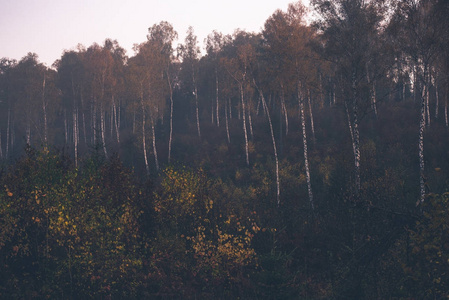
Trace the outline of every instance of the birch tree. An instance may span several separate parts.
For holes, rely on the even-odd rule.
[[[195,35],[193,27],[189,26],[186,37],[183,45],[180,45],[178,50],[179,54],[182,58],[182,63],[181,67],[184,74],[183,78],[188,80],[185,83],[189,86],[188,88],[195,101],[195,112],[197,129],[198,137],[201,138],[199,111],[198,81],[198,67],[200,55],[200,49],[198,45],[197,36]]]
[[[352,141],[354,160],[354,180],[353,191],[354,201],[358,201],[361,186],[360,177],[360,141],[359,122],[361,110],[367,107],[367,103],[372,103],[372,99],[366,99],[362,91],[367,81],[367,63],[371,60],[373,47],[372,42],[378,34],[383,16],[380,9],[384,1],[343,0],[333,1],[313,0],[312,3],[319,14],[318,20],[315,24],[321,35],[324,46],[323,57],[332,62],[335,68],[341,91],[340,98],[348,109],[348,121],[350,125],[349,131]]]
[[[426,190],[426,184],[424,150],[424,137],[426,122],[430,123],[429,102],[429,95],[431,72],[431,68],[438,54],[437,48],[439,36],[447,29],[440,26],[439,22],[446,18],[438,18],[438,11],[434,5],[433,1],[428,0],[424,1],[408,0],[400,1],[389,27],[393,28],[392,33],[400,45],[411,59],[415,73],[415,79],[417,84],[413,87],[420,99],[419,129],[418,138],[419,176],[420,195],[416,205],[418,205],[425,200]]]
[[[147,37],[148,40],[158,45],[161,51],[160,62],[164,71],[164,75],[167,82],[170,104],[169,102],[170,112],[170,129],[169,136],[168,157],[168,161],[170,164],[171,156],[171,150],[173,135],[173,94],[176,82],[178,81],[179,65],[175,63],[174,51],[172,43],[177,39],[178,35],[171,24],[165,21],[163,21],[154,25],[148,29],[149,33]]]

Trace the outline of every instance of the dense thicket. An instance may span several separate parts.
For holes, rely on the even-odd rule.
[[[446,1],[432,0],[372,1],[350,0],[313,0],[314,23],[306,24],[307,9],[299,3],[291,4],[286,12],[278,10],[267,19],[261,34],[237,30],[232,36],[213,31],[205,41],[205,52],[202,56],[193,28],[189,28],[184,44],[174,48],[177,33],[167,21],[150,26],[146,42],[136,45],[134,56],[129,57],[116,41],[109,41],[64,52],[50,69],[41,64],[33,53],[17,62],[3,58],[0,65],[0,155],[2,170],[0,181],[0,297],[7,298],[121,298],[334,298],[447,297],[448,265],[447,217],[449,157],[447,102],[449,95],[449,8]]]

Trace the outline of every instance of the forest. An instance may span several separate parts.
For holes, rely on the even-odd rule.
[[[311,0],[310,8],[293,2],[286,11],[275,10],[258,33],[236,29],[231,36],[213,30],[201,44],[191,26],[184,40],[175,45],[179,35],[170,23],[165,21],[149,26],[147,40],[136,45],[130,57],[115,39],[64,51],[50,68],[39,62],[38,55],[32,52],[18,61],[2,57],[0,61],[0,299],[439,299],[449,298],[449,109],[449,2],[444,0]]]

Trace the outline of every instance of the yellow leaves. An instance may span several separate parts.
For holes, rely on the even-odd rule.
[[[5,185],[4,187],[7,195],[8,197],[12,197],[13,195],[13,193],[9,190],[7,186]]]

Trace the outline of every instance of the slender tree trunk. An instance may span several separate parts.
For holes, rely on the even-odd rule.
[[[311,183],[308,155],[307,137],[306,128],[306,126],[304,108],[304,100],[302,96],[301,97],[300,85],[298,85],[298,94],[299,108],[301,123],[303,139],[304,155],[304,160],[306,176],[308,190],[309,200],[312,210],[313,211],[315,210],[314,205],[313,195]]]
[[[65,144],[68,145],[68,126],[67,113],[67,109],[64,109],[64,132],[65,140]]]
[[[287,137],[289,128],[288,123],[288,116],[286,107],[285,103],[284,88],[282,83],[281,86],[281,110],[283,115],[284,115],[286,127],[285,134]]]
[[[430,83],[426,80],[424,88],[425,88],[426,101],[425,105],[426,113],[427,126],[430,126],[431,122],[430,111],[430,94],[429,89]]]
[[[148,176],[150,175],[150,171],[149,166],[147,154],[146,143],[145,121],[146,121],[145,116],[145,110],[143,96],[143,92],[141,92],[141,100],[142,120],[142,145],[143,149],[144,159],[147,175]]]
[[[353,109],[353,138],[354,157],[355,173],[355,194],[358,201],[361,186],[360,173],[360,159],[361,161],[360,152],[360,140],[358,118],[358,97],[357,93],[356,86],[355,74],[353,74],[352,86],[353,94]]]
[[[370,86],[370,90],[371,106],[374,112],[376,118],[377,120],[378,115],[377,111],[376,96],[375,84],[375,80],[371,81],[369,73],[368,64],[366,66],[366,73],[368,85]]]
[[[253,128],[252,124],[252,120],[251,109],[247,109],[248,117],[248,119],[250,131],[251,140],[253,141],[254,139]]]
[[[226,129],[228,144],[230,144],[230,135],[229,131],[228,114],[227,110],[228,106],[228,103],[225,103],[225,121]]]
[[[217,127],[220,127],[219,110],[219,88],[218,71],[216,67],[215,71],[216,83],[216,115]]]
[[[354,141],[354,137],[352,125],[351,119],[347,103],[348,102],[344,101],[345,109],[348,122],[348,126],[350,133],[351,141],[353,150],[353,154],[355,158],[356,152],[354,145],[355,145]]]
[[[155,161],[156,170],[159,171],[159,165],[157,152],[156,143],[155,129],[154,122],[153,118],[150,115],[151,124],[152,134],[152,138],[153,150]]]
[[[77,110],[78,109],[74,108],[73,115],[73,133],[74,139],[73,137],[74,143],[74,153],[75,167],[77,167],[78,155],[78,129]]]
[[[308,98],[307,96],[309,112],[310,122],[312,134],[312,138],[314,145],[316,140],[315,136],[314,121],[312,108],[311,101],[311,94],[309,89],[308,92]]]
[[[100,107],[100,122],[101,138],[104,154],[106,158],[108,158],[106,146],[105,139],[105,111],[103,107],[103,105],[101,102]]]
[[[91,121],[92,133],[92,137],[93,145],[98,146],[96,145],[97,141],[97,131],[96,108],[96,100],[94,97],[91,107],[91,116],[92,120]]]
[[[436,100],[435,115],[435,119],[438,119],[439,111],[439,98],[438,87],[436,75],[434,79],[435,85],[435,95],[436,99],[434,100]]]
[[[448,107],[449,91],[449,83],[446,88],[445,106],[445,123],[446,127],[449,127],[448,112]]]
[[[214,104],[212,100],[211,105],[211,124],[213,125],[215,121],[215,113]]]
[[[242,108],[242,112],[243,124],[245,143],[246,161],[247,166],[249,166],[249,148],[247,132],[246,123],[245,109],[244,96],[243,87],[243,83],[240,83],[240,89]]]
[[[45,146],[47,146],[48,140],[48,135],[47,112],[47,108],[45,100],[45,95],[46,77],[44,72],[43,84],[42,93],[42,105],[43,113],[44,131],[44,142]]]
[[[406,97],[406,85],[405,80],[402,85],[402,100],[405,101]]]
[[[194,71],[192,71],[192,77],[194,88],[194,92],[196,108],[196,119],[197,125],[198,137],[201,138],[200,124],[199,117],[199,103],[198,96],[197,87],[195,79],[195,75]],[[192,70],[193,70],[193,66],[192,65]]]
[[[120,135],[119,124],[118,119],[116,106],[114,96],[112,100],[113,106],[113,114],[115,127],[117,143],[120,144]]]
[[[269,123],[272,142],[274,152],[275,160],[276,183],[277,192],[276,193],[276,199],[278,207],[279,207],[280,203],[280,184],[279,167],[279,163],[276,144],[270,113],[262,92],[263,91],[259,90],[260,97],[263,105],[263,108],[268,118]]]
[[[418,157],[419,155],[420,178],[420,198],[416,205],[424,202],[425,196],[425,180],[424,173],[425,169],[424,154],[424,131],[426,123],[425,118],[426,120],[426,112],[427,108],[426,105],[428,98],[428,90],[425,84],[421,93],[421,109],[419,125],[418,149],[419,150]]]
[[[167,73],[167,75],[169,88],[170,96],[170,128],[169,137],[168,156],[168,163],[170,163],[171,159],[171,149],[172,145],[173,129],[173,90],[171,81],[168,70]]]

